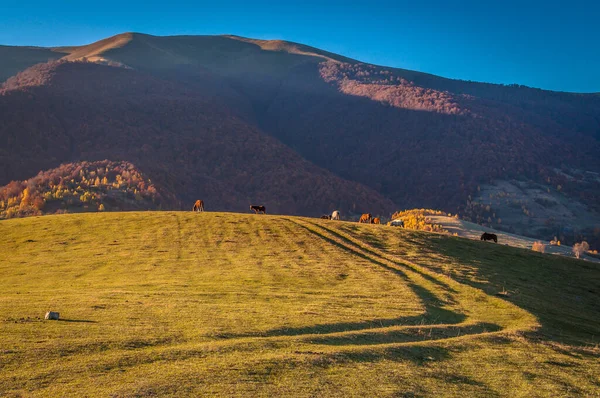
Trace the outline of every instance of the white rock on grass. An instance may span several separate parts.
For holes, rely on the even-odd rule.
[[[57,312],[48,311],[45,316],[45,320],[59,320],[59,313]]]

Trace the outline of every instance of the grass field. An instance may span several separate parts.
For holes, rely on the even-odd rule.
[[[50,216],[0,221],[0,396],[108,396],[112,397],[209,395],[244,396],[522,396],[600,396],[600,264],[482,242],[380,226],[285,216],[246,215],[226,213],[139,212]],[[43,321],[46,310],[60,311],[61,321]]]

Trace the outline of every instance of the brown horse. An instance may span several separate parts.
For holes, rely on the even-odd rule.
[[[369,213],[364,213],[366,214],[362,214],[358,222],[361,223],[371,223],[372,217],[373,216]]]
[[[330,215],[324,215],[319,218],[324,219],[326,219],[331,220],[332,218],[332,216]]]
[[[266,214],[266,210],[265,206],[260,205],[251,205],[250,208],[250,210],[254,211],[256,214],[261,213]]]
[[[194,205],[193,207],[193,211],[196,212],[203,212],[204,210],[204,204],[203,200],[197,200]]]
[[[381,224],[380,218],[378,217],[374,218],[373,218],[371,222],[373,223],[371,224]]]

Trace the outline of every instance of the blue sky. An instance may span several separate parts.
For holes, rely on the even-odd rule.
[[[585,0],[559,1],[490,1],[486,0],[472,1],[319,1],[307,0],[300,2],[230,0],[217,2],[164,0],[128,1],[31,0],[26,2],[0,0],[0,44],[51,46],[89,43],[121,32],[132,31],[161,35],[188,34],[233,34],[255,38],[292,40],[372,63],[422,71],[447,77],[507,84],[514,83],[554,90],[584,92],[600,92],[600,1]]]

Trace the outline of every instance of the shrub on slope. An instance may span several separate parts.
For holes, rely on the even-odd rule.
[[[64,164],[57,168],[40,172],[37,176],[25,181],[14,181],[0,189],[0,218],[8,218],[67,212],[174,208],[177,202],[172,195],[160,193],[156,186],[131,163],[104,160],[95,162],[81,162]]]

